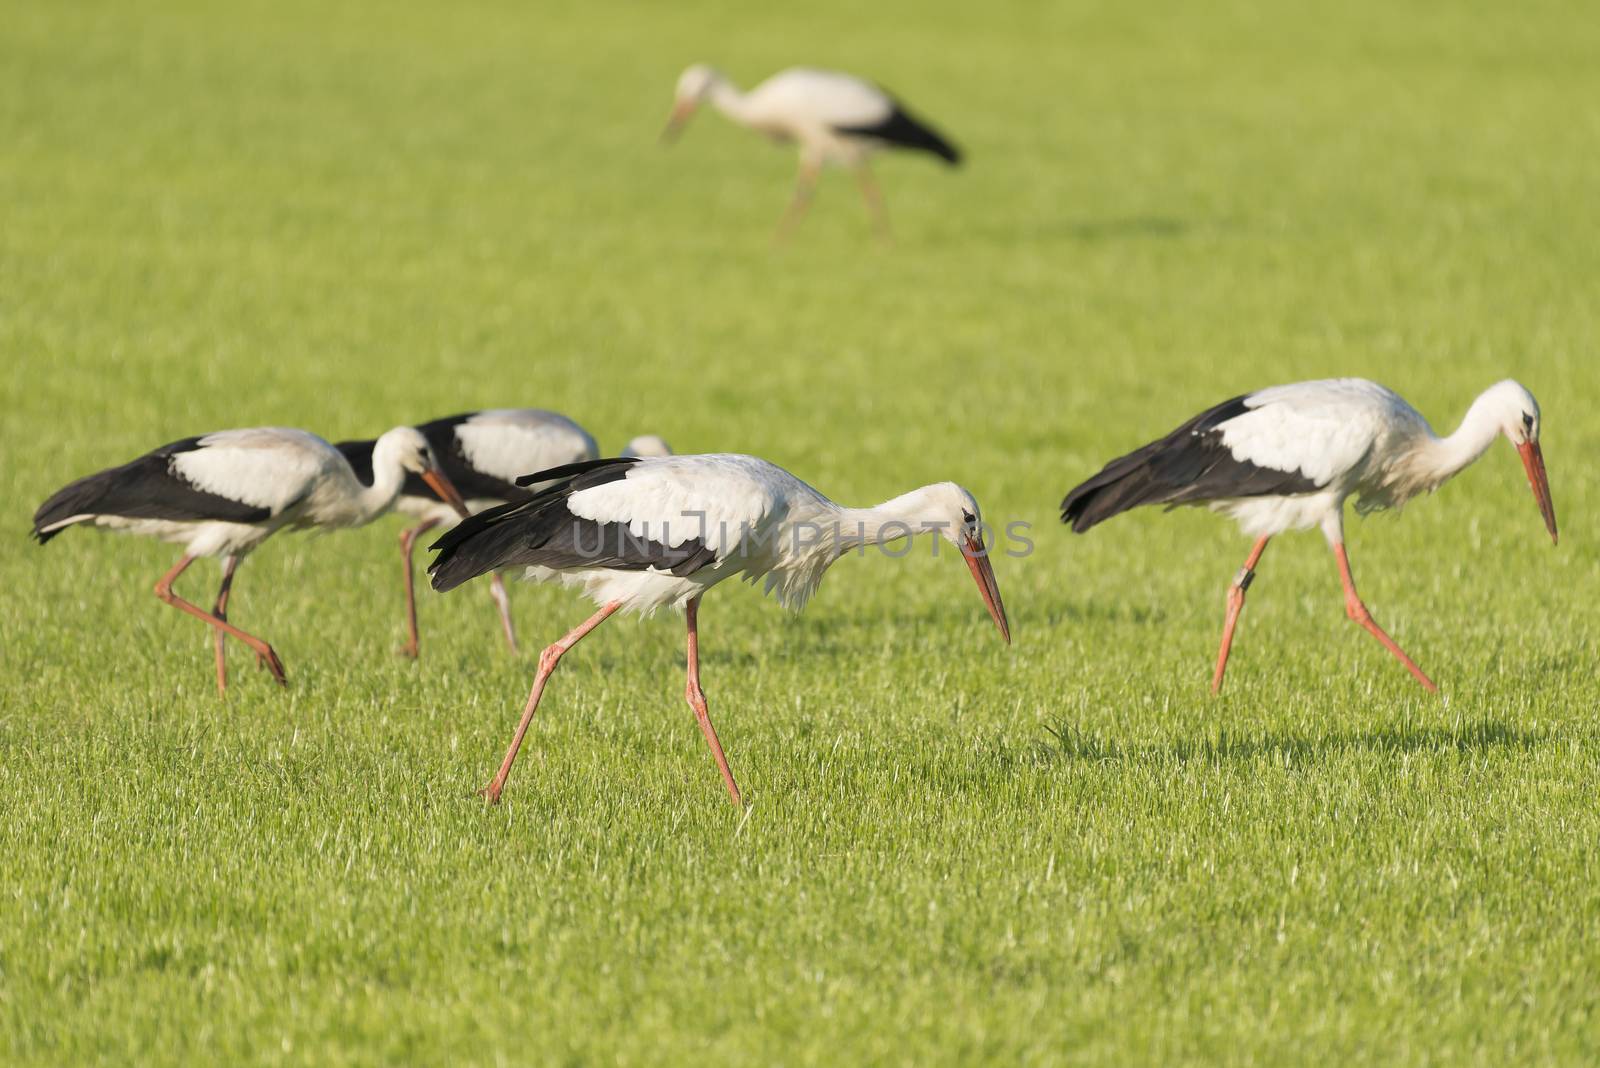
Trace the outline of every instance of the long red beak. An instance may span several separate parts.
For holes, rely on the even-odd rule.
[[[1007,617],[999,589],[988,558],[980,539],[968,536],[963,550],[963,554],[977,584],[986,607],[1006,644],[1011,642]]]
[[[437,468],[430,468],[422,472],[421,476],[438,497],[452,507],[463,518],[469,517],[470,513],[463,499],[448,478]]]
[[[660,136],[660,143],[665,144],[671,144],[676,140],[682,129],[694,111],[696,106],[695,101],[684,101],[675,104],[668,121]]]
[[[1517,446],[1529,481],[1546,527],[1554,543],[1558,543],[1557,523],[1544,462],[1540,445],[1535,441],[1527,441]]]

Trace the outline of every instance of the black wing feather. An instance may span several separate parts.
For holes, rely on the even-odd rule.
[[[575,492],[623,479],[639,457],[601,459],[568,465],[522,477],[519,482],[558,481],[525,500],[508,503],[468,517],[430,546],[438,554],[429,566],[434,589],[445,592],[483,573],[510,567],[537,565],[556,569],[585,567],[630,571],[653,568],[684,576],[716,562],[715,554],[697,538],[673,547],[631,534],[624,523],[600,523],[574,515],[567,506],[567,499]]]
[[[125,518],[252,523],[269,519],[272,510],[245,503],[195,487],[171,469],[174,456],[201,448],[201,437],[196,436],[169,443],[121,466],[105,469],[68,484],[40,505],[33,517],[33,535],[42,544],[66,528],[44,529],[74,516],[113,516]]]
[[[518,487],[524,487],[547,481],[558,481],[582,475],[592,471],[608,471],[619,465],[637,464],[641,457],[613,457],[578,462],[520,476],[515,480]],[[579,489],[608,482],[626,476],[624,470],[620,473],[572,487]],[[546,489],[556,489],[561,487],[551,486]]]
[[[941,158],[951,165],[960,164],[962,157],[960,150],[934,129],[911,114],[895,100],[889,116],[880,122],[865,126],[835,127],[839,133],[872,138],[899,147],[928,152]]]
[[[428,441],[443,472],[462,496],[468,499],[490,499],[506,501],[525,501],[531,494],[517,485],[482,471],[472,465],[466,456],[456,429],[478,413],[468,412],[420,424],[417,428]],[[408,495],[438,499],[437,495],[416,473],[408,473],[402,492]]]
[[[1162,438],[1107,464],[1101,471],[1069,492],[1061,504],[1062,518],[1079,534],[1115,515],[1141,505],[1159,503],[1171,506],[1228,498],[1315,493],[1323,487],[1298,471],[1283,471],[1235,459],[1222,441],[1220,425],[1251,410],[1245,403],[1248,395],[1241,395],[1203,412]]]
[[[374,482],[372,456],[375,440],[341,441],[335,445],[352,469],[358,480],[365,486],[370,487]]]

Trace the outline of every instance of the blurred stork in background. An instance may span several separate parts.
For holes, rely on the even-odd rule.
[[[227,622],[227,606],[235,569],[242,558],[282,528],[340,528],[364,525],[390,510],[408,477],[415,475],[450,506],[461,506],[461,498],[440,468],[425,437],[413,427],[396,427],[375,440],[368,456],[368,478],[360,479],[340,451],[320,437],[303,430],[269,427],[222,431],[172,442],[123,465],[78,479],[51,496],[35,513],[33,534],[42,545],[71,525],[85,524],[184,545],[184,555],[154,586],[157,597],[213,627],[218,692],[226,692],[225,635],[247,644],[281,685],[287,681],[281,660],[269,644]],[[222,578],[214,609],[210,613],[176,595],[171,586],[197,557],[222,556]]]
[[[1256,567],[1271,536],[1319,525],[1336,558],[1348,616],[1379,640],[1428,691],[1438,687],[1378,625],[1358,595],[1343,542],[1343,504],[1355,494],[1359,513],[1399,507],[1416,495],[1432,491],[1480,457],[1501,434],[1517,448],[1549,536],[1557,540],[1557,526],[1540,444],[1540,408],[1529,391],[1513,380],[1502,381],[1476,397],[1455,433],[1440,438],[1415,408],[1387,388],[1365,379],[1335,379],[1276,386],[1231,399],[1199,414],[1159,440],[1107,464],[1101,472],[1070,491],[1062,503],[1062,518],[1079,534],[1123,511],[1145,504],[1204,504],[1235,519],[1257,541],[1229,589],[1225,624],[1212,682],[1213,693],[1221,689],[1236,624]]]
[[[595,614],[545,650],[519,724],[497,774],[483,792],[490,802],[498,801],[548,679],[564,653],[620,608],[649,613],[662,606],[683,606],[687,616],[687,700],[708,743],[730,799],[739,805],[741,796],[712,725],[699,677],[697,620],[701,598],[712,586],[735,576],[764,583],[787,606],[799,610],[816,591],[827,569],[849,550],[924,532],[936,532],[958,548],[1002,637],[1010,643],[1009,626],[984,542],[978,507],[970,493],[951,482],[928,485],[871,508],[842,508],[776,465],[752,456],[718,454],[646,459],[622,458],[591,461],[526,476],[518,483],[546,485],[530,498],[471,516],[439,539],[431,569],[434,588],[445,592],[481,574],[521,566],[529,579],[560,582],[580,590],[601,607]]]
[[[599,448],[590,433],[567,416],[538,408],[478,410],[434,420],[415,427],[429,444],[445,475],[466,500],[447,501],[423,478],[408,474],[395,505],[396,510],[420,521],[400,534],[407,638],[401,654],[415,658],[420,653],[413,573],[414,547],[420,537],[439,526],[453,524],[466,515],[515,500],[527,500],[538,487],[523,489],[515,481],[528,473],[598,458]],[[363,483],[372,483],[375,440],[340,441],[337,446]],[[514,653],[517,649],[516,634],[503,581],[498,573],[492,575],[489,588],[497,607],[505,640]],[[635,438],[625,446],[624,455],[670,455],[670,449],[661,437],[650,435]]]
[[[908,112],[898,100],[871,82],[842,72],[796,67],[774,75],[748,92],[741,92],[722,73],[704,64],[696,64],[683,71],[676,86],[675,103],[662,139],[672,141],[699,105],[706,101],[731,120],[781,143],[792,142],[799,147],[799,174],[794,196],[780,221],[776,236],[782,242],[809,208],[822,168],[830,163],[854,170],[877,234],[887,240],[890,232],[885,202],[869,167],[869,157],[879,149],[894,148],[927,152],[954,166],[960,162],[962,153],[943,136]]]
[[[637,457],[641,458],[670,456],[674,454],[670,445],[659,435],[648,434],[634,437],[625,444],[619,455],[623,457]]]

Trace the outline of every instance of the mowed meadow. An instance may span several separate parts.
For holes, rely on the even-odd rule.
[[[0,567],[0,1052],[6,1063],[544,1064],[1591,1063],[1600,1055],[1600,766],[1595,456],[1600,456],[1600,26],[1587,4],[848,5],[7,3],[0,15],[0,471],[9,544]],[[612,621],[563,661],[498,809],[473,795],[499,763],[542,646],[590,610],[568,591],[513,587],[524,655],[505,652],[483,584],[422,598],[423,658],[402,660],[397,518],[326,537],[279,535],[240,568],[229,618],[275,642],[291,681],[281,692],[237,650],[227,699],[212,684],[209,633],[150,594],[174,547],[75,530],[41,549],[26,540],[33,507],[69,479],[211,428],[287,423],[337,439],[493,405],[570,413],[612,450],[635,433],[661,433],[680,451],[751,451],[854,505],[948,478],[971,489],[994,524],[1031,523],[1032,553],[995,562],[1016,642],[1001,644],[961,563],[928,544],[841,562],[799,618],[737,583],[710,594],[701,616],[704,686],[748,809],[730,807],[683,696],[681,618]],[[1443,688],[1434,699],[1345,617],[1333,561],[1316,533],[1277,540],[1259,569],[1222,697],[1206,692],[1227,586],[1249,543],[1204,511],[1136,512],[1080,538],[1056,521],[1062,493],[1101,464],[1225,397],[1275,382],[1336,375],[1378,377],[1447,431],[1490,382],[1514,375],[1538,396],[1562,543],[1551,547],[1513,451],[1502,443],[1433,498],[1349,525],[1350,552],[1367,604]],[[656,142],[679,70],[703,59],[745,85],[795,62],[859,71],[889,87],[969,151],[966,168],[898,156],[878,165],[898,240],[880,248],[848,176],[832,173],[789,248],[770,245],[795,158],[707,112],[668,150]],[[218,570],[206,562],[178,590],[209,604]]]

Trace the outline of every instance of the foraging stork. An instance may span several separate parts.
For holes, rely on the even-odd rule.
[[[445,592],[476,576],[502,568],[522,566],[528,579],[559,582],[581,590],[601,607],[591,617],[542,652],[533,686],[504,760],[483,794],[491,803],[498,800],[548,679],[564,653],[611,615],[624,608],[647,614],[662,605],[684,606],[687,618],[687,679],[685,691],[732,802],[740,804],[740,794],[711,722],[699,675],[697,623],[701,598],[713,585],[737,575],[751,582],[761,579],[783,604],[798,611],[817,589],[827,568],[847,551],[921,532],[937,532],[962,551],[991,617],[1009,644],[1009,625],[983,540],[979,509],[970,493],[951,482],[928,485],[872,508],[842,508],[779,467],[752,456],[715,454],[642,459],[626,458],[596,460],[524,476],[519,484],[549,483],[533,497],[474,515],[437,540],[431,569],[434,588]]]
[[[234,573],[241,559],[280,529],[356,527],[373,520],[391,508],[408,475],[416,474],[446,501],[460,505],[460,496],[440,470],[424,436],[412,427],[394,428],[376,440],[370,456],[371,477],[363,484],[338,449],[317,435],[298,429],[267,427],[221,431],[171,442],[128,463],[75,480],[45,501],[35,513],[33,534],[42,545],[69,526],[85,523],[115,531],[148,536],[185,546],[179,561],[154,585],[157,598],[213,626],[218,692],[226,691],[225,635],[247,644],[280,685],[287,682],[282,663],[269,643],[227,622],[227,606]],[[171,586],[198,556],[222,556],[222,580],[213,610],[209,613],[176,595]]]
[[[409,473],[395,504],[395,510],[420,521],[400,534],[408,641],[400,652],[414,659],[420,653],[413,576],[413,555],[417,539],[442,524],[452,524],[468,514],[511,501],[528,499],[534,491],[517,486],[516,479],[523,474],[598,458],[600,452],[594,438],[574,420],[554,412],[528,408],[479,410],[443,418],[417,425],[447,478],[465,500],[460,505],[442,498],[424,478]],[[343,441],[336,445],[364,484],[372,484],[375,440]],[[491,576],[490,593],[498,608],[503,635],[512,652],[518,651],[515,630],[504,585],[498,572]],[[634,438],[625,448],[625,455],[669,455],[671,450],[661,438],[651,435]]]
[[[878,235],[887,238],[889,230],[883,198],[867,164],[872,153],[885,147],[925,151],[953,166],[961,161],[960,151],[934,130],[910,114],[894,97],[870,82],[841,72],[796,67],[777,73],[747,93],[740,92],[723,74],[708,65],[696,64],[683,71],[676,86],[675,103],[662,139],[672,141],[699,105],[706,100],[731,120],[780,142],[796,142],[799,147],[799,174],[795,194],[780,222],[776,237],[782,241],[807,210],[824,164],[842,165],[854,170]]]
[[[1359,513],[1399,507],[1413,497],[1433,490],[1480,457],[1500,434],[1516,446],[1550,537],[1557,541],[1557,525],[1540,446],[1540,409],[1530,392],[1514,380],[1501,381],[1478,396],[1453,434],[1437,437],[1423,416],[1392,391],[1376,383],[1354,378],[1304,382],[1268,388],[1228,400],[1196,416],[1163,438],[1107,464],[1102,471],[1069,492],[1062,504],[1062,517],[1078,534],[1117,514],[1143,504],[1204,504],[1235,519],[1257,541],[1229,589],[1225,623],[1212,684],[1213,694],[1221,688],[1236,624],[1256,567],[1271,536],[1319,525],[1336,557],[1348,615],[1381,642],[1428,691],[1438,687],[1378,625],[1358,595],[1343,542],[1343,504],[1353,494]]]
[[[674,455],[673,449],[661,436],[652,434],[637,436],[629,440],[618,455],[625,457],[661,457]]]

